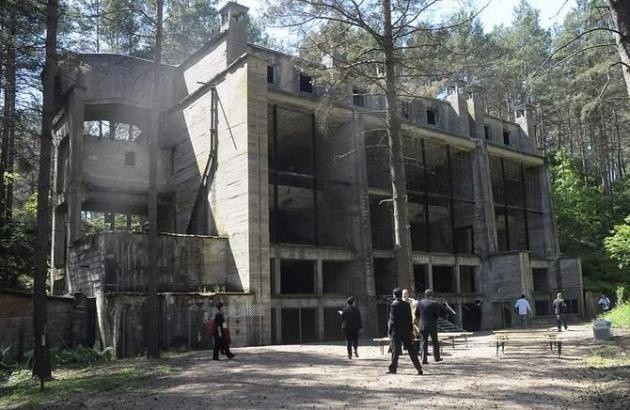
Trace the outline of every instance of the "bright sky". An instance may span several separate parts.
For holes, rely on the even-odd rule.
[[[476,7],[480,8],[489,1],[489,6],[479,15],[486,31],[491,31],[494,26],[500,24],[511,25],[513,9],[521,0],[472,0]],[[531,5],[540,10],[540,22],[542,26],[548,28],[552,26],[556,23],[560,25],[564,17],[576,4],[576,0],[528,0]],[[436,12],[444,11],[446,13],[459,5],[472,2],[469,0],[444,0],[433,7]],[[262,12],[264,2],[260,0],[237,0],[237,2],[250,8],[250,12],[255,16],[259,16]],[[272,36],[276,36],[275,29],[268,33]],[[224,0],[220,2],[221,6],[228,1]]]

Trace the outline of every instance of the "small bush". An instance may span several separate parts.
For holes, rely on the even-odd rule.
[[[54,365],[81,365],[90,364],[105,360],[109,360],[113,357],[111,348],[107,348],[102,351],[96,348],[90,348],[79,346],[73,349],[55,350],[51,350]]]
[[[611,321],[614,327],[623,328],[630,328],[630,302],[627,301],[620,303],[613,309],[607,313],[603,315],[605,319]]]

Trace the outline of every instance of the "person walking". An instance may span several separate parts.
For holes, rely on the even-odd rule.
[[[354,304],[354,298],[350,296],[347,300],[347,305],[341,313],[342,325],[341,324],[342,329],[345,334],[347,343],[347,349],[348,359],[352,359],[352,349],[354,349],[354,354],[357,359],[358,357],[358,338],[359,330],[362,329],[362,321],[359,309]]]
[[[428,339],[430,335],[433,348],[433,353],[434,361],[438,362],[442,361],[440,354],[440,347],[438,337],[437,323],[440,315],[441,309],[440,305],[433,298],[433,291],[430,289],[425,289],[425,297],[419,301],[416,314],[419,318],[420,324],[420,332],[422,339],[422,364],[428,364]]]
[[[557,322],[557,326],[559,333],[561,330],[561,325],[564,325],[565,330],[568,330],[565,315],[566,309],[567,311],[567,306],[563,297],[563,295],[560,291],[557,295],[556,299],[554,299],[553,304],[554,313],[556,316]]]
[[[607,312],[611,309],[612,303],[608,297],[603,293],[602,293],[597,303],[601,308],[603,313]]]
[[[231,359],[236,355],[230,351],[229,346],[231,342],[229,332],[224,314],[224,304],[220,302],[216,305],[217,311],[214,318],[214,341],[213,360],[219,360],[219,352],[223,351],[228,358]]]
[[[395,374],[397,371],[399,357],[402,352],[402,346],[404,345],[418,374],[422,376],[422,367],[418,359],[418,353],[412,342],[412,322],[411,309],[409,304],[402,300],[402,291],[399,287],[393,290],[394,301],[391,305],[388,323],[388,335],[390,338],[391,360],[388,370],[388,374]]]
[[[410,293],[408,289],[403,289],[402,294],[402,300],[409,303],[412,315],[413,333],[413,343],[420,336],[419,329],[419,319],[416,313],[417,311],[417,307],[418,301],[415,299],[410,297]]]
[[[528,315],[531,311],[530,305],[526,298],[524,294],[522,294],[515,304],[515,310],[519,316],[520,322],[520,328],[527,328],[528,324]]]

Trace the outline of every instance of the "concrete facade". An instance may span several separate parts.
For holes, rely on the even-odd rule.
[[[353,294],[368,318],[366,329],[369,334],[383,333],[387,306],[380,296],[390,294],[393,286],[407,287],[418,293],[429,287],[454,306],[458,316],[449,318],[467,328],[475,327],[476,301],[481,301],[481,327],[508,326],[508,303],[524,292],[536,305],[537,315],[548,315],[544,302],[559,288],[570,296],[579,314],[583,310],[580,260],[561,256],[558,248],[544,160],[532,140],[527,106],[517,110],[515,123],[485,115],[481,91],[457,81],[448,86],[442,100],[422,97],[402,99],[400,108],[405,155],[414,271],[412,283],[396,284],[392,246],[392,216],[386,142],[382,133],[384,100],[349,84],[337,90],[335,102],[322,104],[325,85],[308,73],[309,64],[288,55],[246,43],[246,7],[230,2],[221,11],[222,31],[209,43],[178,66],[163,66],[160,80],[161,124],[158,169],[159,230],[177,235],[161,235],[160,291],[192,293],[214,285],[247,299],[249,317],[238,344],[290,343],[339,338],[337,309]],[[148,149],[146,139],[152,79],[151,62],[125,56],[81,55],[67,63],[59,82],[59,112],[56,119],[55,191],[52,252],[56,293],[80,291],[97,299],[102,334],[112,331],[106,300],[141,312],[146,245],[142,234],[104,233],[88,236],[83,223],[89,212],[146,217],[148,177]],[[109,123],[109,138],[85,130],[93,122]],[[179,323],[185,315],[163,313]]]

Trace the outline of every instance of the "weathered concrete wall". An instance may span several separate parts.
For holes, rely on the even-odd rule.
[[[163,293],[158,295],[159,323],[159,344],[162,349],[207,349],[212,347],[212,341],[207,332],[209,321],[213,319],[216,312],[216,303],[222,301],[226,306],[227,325],[230,330],[233,348],[251,344],[252,325],[259,319],[260,311],[253,302],[253,294],[219,294],[207,296],[195,293]],[[139,294],[116,293],[107,295],[99,305],[99,323],[104,345],[113,347],[118,357],[134,357],[144,351],[147,324],[146,307],[146,296]]]
[[[84,86],[86,91],[85,99],[86,105],[99,104],[126,104],[134,107],[147,109],[152,107],[153,61],[128,56],[109,54],[78,54],[70,57],[62,68],[61,78],[63,93],[69,88],[78,84]],[[160,76],[160,100],[163,108],[168,108],[184,95],[181,72],[177,67],[162,65]]]
[[[94,341],[94,337],[93,319],[90,315],[94,311],[89,307],[94,302],[81,298],[49,296],[47,302],[48,316],[47,339],[48,346],[52,348],[63,348],[80,344],[86,345]],[[0,348],[11,347],[7,355],[12,359],[21,358],[25,353],[33,348],[33,306],[32,295],[28,293],[4,290],[0,290],[0,343]]]
[[[125,142],[108,139],[100,139],[85,137],[83,143],[83,149],[85,153],[82,159],[83,183],[116,190],[148,191],[149,167],[149,153],[147,144]],[[171,151],[166,149],[160,149],[158,159],[158,191],[167,191],[171,173]],[[134,165],[126,164],[126,156],[130,153],[134,158]]]
[[[187,61],[182,64],[183,75],[187,94],[191,94],[213,78],[227,67],[226,53],[227,49],[224,35],[214,43],[208,46],[191,56]]]
[[[143,291],[147,285],[147,249],[148,239],[146,235],[121,232],[105,232],[85,237],[76,243],[71,249],[69,260],[69,274],[72,288],[91,296],[99,290],[106,291]],[[211,289],[216,285],[225,286],[229,289],[238,290],[228,286],[227,278],[230,274],[228,261],[228,246],[226,238],[162,234],[158,238],[158,256],[159,280],[158,289],[166,291],[199,291],[204,288]]]

